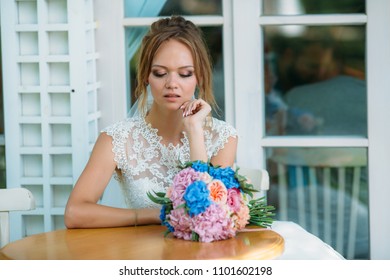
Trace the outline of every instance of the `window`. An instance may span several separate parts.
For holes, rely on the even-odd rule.
[[[0,188],[5,188],[6,186],[6,172],[5,153],[5,149],[4,130],[4,120],[3,101],[3,97],[2,76],[2,69],[0,66]],[[1,50],[1,46],[0,49],[0,65],[2,65]]]

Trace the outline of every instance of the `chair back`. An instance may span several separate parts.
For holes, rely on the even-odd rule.
[[[24,211],[31,210],[35,209],[35,200],[32,194],[28,189],[22,188],[9,188],[7,189],[0,189],[0,248],[8,244],[10,239],[9,234],[10,230],[9,219],[9,215],[10,211]]]
[[[267,171],[268,170],[251,168],[244,167],[240,167],[238,173],[248,178],[258,192],[254,192],[254,198],[259,198],[267,195],[266,194],[266,193],[269,189],[269,175]]]
[[[358,229],[358,223],[368,222],[368,212],[367,205],[362,204],[360,200],[367,162],[366,155],[364,149],[352,148],[345,149],[335,148],[318,149],[310,148],[293,148],[275,154],[271,160],[275,165],[277,172],[276,184],[278,201],[277,206],[279,220],[292,220],[298,223],[303,227],[329,244],[348,259],[353,259],[355,254],[358,232],[363,230],[368,232],[368,228]]]

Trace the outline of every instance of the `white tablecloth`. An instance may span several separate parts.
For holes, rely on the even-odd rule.
[[[330,246],[314,235],[308,232],[300,226],[294,222],[282,221],[274,221],[272,225],[272,230],[280,234],[284,239],[285,245],[284,253],[276,259],[283,260],[343,260],[344,258],[336,251]]]

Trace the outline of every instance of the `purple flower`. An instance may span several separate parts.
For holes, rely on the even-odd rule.
[[[210,196],[210,193],[205,182],[201,181],[196,181],[187,187],[187,188],[184,195],[184,199],[186,202],[188,209],[189,207],[189,212],[190,216],[198,215],[199,214],[205,211],[206,209],[211,203],[209,196]]]

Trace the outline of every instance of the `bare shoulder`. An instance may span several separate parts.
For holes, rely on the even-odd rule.
[[[113,143],[112,145],[113,138],[103,131],[98,137],[93,148],[91,156],[91,160],[98,159],[102,160],[103,159],[112,159],[113,161],[114,155],[112,150],[113,148]]]

